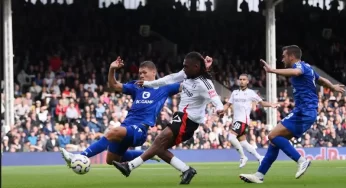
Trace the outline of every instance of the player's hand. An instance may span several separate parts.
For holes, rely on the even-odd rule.
[[[224,115],[224,110],[220,110],[216,111],[217,114],[221,119]]]
[[[141,87],[143,87],[144,81],[142,80],[138,80],[134,83],[137,85]]]
[[[110,68],[117,69],[119,69],[123,67],[124,66],[124,62],[123,61],[120,57],[119,55],[115,61],[111,63]]]
[[[211,57],[207,56],[206,56],[204,60],[205,60],[206,69],[207,69],[208,71],[211,66],[213,62],[213,59]]]
[[[336,84],[332,86],[334,87],[330,89],[334,90],[333,91],[342,93],[345,92],[345,86],[344,85]]]
[[[272,103],[271,106],[273,108],[277,108],[281,106],[279,103]]]
[[[260,61],[263,65],[263,67],[267,73],[272,73],[273,71],[273,70],[269,65],[267,62],[262,59],[260,59]]]

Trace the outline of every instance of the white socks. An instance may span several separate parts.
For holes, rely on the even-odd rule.
[[[301,157],[300,157],[297,162],[299,164],[301,164],[305,162],[307,160],[305,158]]]
[[[262,173],[258,172],[256,172],[255,175],[256,176],[261,179],[265,178],[264,177],[264,175]]]
[[[189,169],[189,166],[182,161],[176,157],[175,156],[171,159],[170,164],[170,165],[177,169],[178,170],[182,172],[184,172]],[[131,171],[136,168],[143,164],[144,162],[142,158],[140,157],[138,157],[133,160],[129,162],[128,163],[129,167]]]
[[[229,139],[234,148],[236,148],[240,155],[240,158],[244,158],[246,157],[245,155],[242,147],[236,136],[234,134],[230,134],[229,137]]]
[[[241,141],[240,143],[242,147],[246,149],[246,150],[257,158],[258,161],[259,159],[260,161],[261,157],[253,146],[248,143],[247,140],[243,140],[245,141]]]
[[[131,171],[136,168],[140,166],[140,165],[144,163],[143,159],[139,156],[140,157],[135,158],[135,159],[129,162],[128,163],[129,167]]]
[[[171,159],[170,164],[170,165],[177,169],[178,170],[182,172],[184,172],[189,169],[189,166],[182,161],[176,157],[175,156]]]

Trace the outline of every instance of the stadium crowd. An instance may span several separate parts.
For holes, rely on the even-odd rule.
[[[204,13],[200,15],[190,14],[186,10],[174,9],[159,17],[155,15],[160,13],[153,11],[148,7],[135,11],[124,10],[122,6],[114,5],[102,11],[91,7],[84,9],[76,5],[33,5],[29,3],[18,4],[19,0],[14,8],[15,74],[15,124],[1,127],[9,131],[2,137],[1,150],[5,152],[21,152],[58,151],[58,147],[63,147],[70,151],[82,151],[112,127],[120,126],[133,102],[131,97],[114,92],[106,86],[108,67],[112,60],[119,55],[125,59],[126,67],[116,74],[116,79],[122,82],[127,82],[137,78],[138,63],[144,60],[153,60],[157,65],[160,77],[179,70],[185,53],[193,49],[214,57],[214,72],[217,73],[216,80],[228,87],[231,91],[238,88],[237,76],[241,73],[249,73],[250,87],[265,87],[265,74],[256,60],[264,56],[264,43],[264,18],[261,13],[245,12],[238,14],[239,20],[220,20],[217,14]],[[293,18],[280,11],[277,20],[278,44],[295,43],[303,47],[304,57],[309,63],[314,64],[336,77],[339,81],[346,82],[346,74],[345,57],[346,53],[345,38],[346,29],[339,24],[345,20],[345,9],[339,13],[333,9],[327,11],[312,7],[303,7],[295,10],[311,16],[303,17],[298,24]],[[311,130],[301,138],[291,140],[296,147],[337,147],[346,146],[346,95],[336,94],[324,89],[319,95],[319,115]],[[180,149],[219,149],[232,147],[228,140],[229,126],[232,121],[232,113],[230,108],[221,120],[215,114],[214,109],[210,103],[206,110],[206,122],[195,133],[194,138],[176,147]],[[251,113],[252,121],[247,135],[250,143],[257,148],[268,148],[268,140],[266,136],[274,125],[266,125],[266,110],[256,104]],[[154,29],[179,45],[179,51],[175,56],[161,55],[157,51],[148,49],[146,44],[157,39],[151,38],[143,38],[137,32],[139,25],[150,23]],[[154,128],[150,129],[147,141],[141,149],[146,149],[170,121],[179,101],[179,96],[168,99]],[[294,106],[294,102],[286,90],[278,94],[278,100],[282,105],[277,111],[278,121],[286,116]],[[278,77],[278,85],[290,89],[288,80],[284,77]],[[333,32],[331,36],[320,34],[324,27],[331,28]],[[304,25],[304,34],[290,31]],[[2,117],[4,108],[4,94],[1,93]],[[299,25],[288,29],[284,22]],[[238,24],[238,28],[227,28],[233,22]],[[263,32],[250,32],[255,28],[261,28]],[[210,40],[198,40],[201,38],[210,38]],[[117,16],[117,22],[111,21]],[[140,16],[147,14],[146,19]],[[243,18],[248,20],[245,25]],[[205,14],[211,14],[202,19]],[[83,19],[88,16],[93,19]],[[31,33],[29,38],[25,33]],[[57,14],[61,17],[52,16]]]

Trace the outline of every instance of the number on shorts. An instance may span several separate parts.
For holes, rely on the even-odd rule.
[[[239,129],[241,125],[239,122],[235,122],[232,129],[235,130]]]
[[[285,117],[282,121],[284,121],[291,118],[291,117],[295,114],[291,113]]]

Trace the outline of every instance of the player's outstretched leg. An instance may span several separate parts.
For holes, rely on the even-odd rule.
[[[121,162],[125,162],[130,161],[138,157],[144,153],[144,151],[134,150],[127,150],[122,157]],[[160,158],[159,157],[155,155],[154,157],[149,160],[153,160],[159,162],[160,162]]]
[[[297,162],[298,166],[298,170],[296,174],[296,179],[300,178],[306,171],[310,165],[311,161],[306,159],[301,156],[297,150],[293,147],[289,141],[293,136],[290,130],[289,130],[284,126],[280,122],[268,136],[269,140],[277,147],[281,149],[285,154],[296,162]]]
[[[107,148],[111,142],[120,142],[126,135],[126,128],[124,127],[116,127],[107,132],[106,135],[96,142],[91,145],[84,151],[79,154],[89,157],[87,158],[89,158],[94,156],[102,152],[107,149]],[[64,160],[65,160],[68,167],[70,167],[72,158],[74,157],[74,154],[71,153],[62,148],[60,148],[60,151]]]
[[[244,135],[238,138],[240,142],[240,145],[244,148],[251,154],[256,157],[260,164],[261,164],[262,160],[263,160],[264,156],[261,156],[251,144],[250,145],[246,139],[246,136]]]
[[[240,155],[240,163],[239,168],[243,168],[246,164],[247,163],[248,159],[245,155],[243,149],[243,148],[240,143],[238,139],[237,140],[237,136],[236,133],[232,132],[231,133],[229,136],[229,139],[233,147],[237,150]]]
[[[172,131],[167,127],[158,135],[149,149],[145,151],[142,155],[127,163],[121,163],[113,160],[113,164],[124,176],[128,177],[133,169],[137,168],[138,167],[143,164],[146,160],[150,159],[156,155],[160,156],[163,152],[171,146],[171,142],[173,135]]]
[[[290,144],[289,139],[293,137],[292,133],[285,127],[280,123],[269,133],[268,137],[272,144],[268,149],[267,153],[258,170],[255,174],[241,174],[240,177],[243,181],[247,182],[256,183],[262,183],[265,175],[269,169],[272,163],[276,160],[279,150],[280,149],[288,156],[298,163],[298,170],[295,177],[298,179],[304,174],[310,165],[311,161],[304,158],[296,151],[294,147]]]
[[[258,171],[254,174],[240,174],[240,178],[244,181],[248,183],[263,183],[264,177],[264,176],[267,172],[273,163],[276,159],[279,153],[279,148],[276,147],[270,144],[266,154],[258,169]]]
[[[296,177],[296,179],[300,178],[305,172],[307,170],[311,163],[311,161],[306,159],[301,156],[298,152],[291,144],[288,139],[285,138],[281,136],[278,136],[272,139],[271,138],[271,142],[281,149],[285,154],[296,162],[297,162],[298,166],[298,170],[295,177]]]

